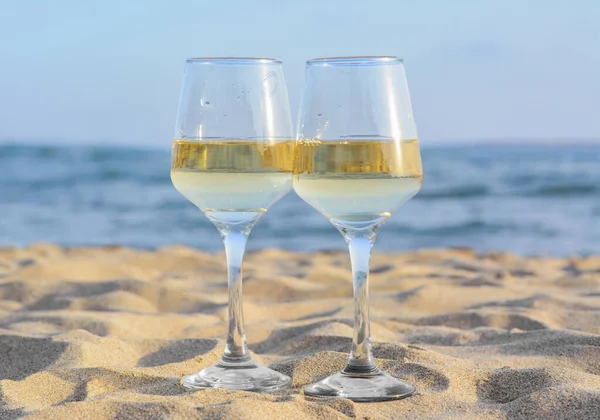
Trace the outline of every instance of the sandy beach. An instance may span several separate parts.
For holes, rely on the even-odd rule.
[[[0,331],[0,418],[63,419],[239,419],[450,419],[583,419],[600,418],[600,256],[582,259],[522,258],[507,254],[480,255],[468,250],[434,250],[400,254],[374,254],[372,261],[371,286],[372,341],[378,365],[388,372],[417,386],[418,394],[405,400],[361,405],[347,400],[320,400],[303,396],[302,387],[342,368],[349,351],[353,310],[349,258],[345,252],[294,253],[271,249],[247,254],[245,266],[244,301],[247,338],[255,359],[293,377],[292,389],[275,395],[213,390],[185,393],[178,384],[181,377],[215,363],[223,350],[227,311],[224,256],[173,246],[150,252],[118,247],[66,249],[51,245],[38,245],[23,249],[0,250]]]

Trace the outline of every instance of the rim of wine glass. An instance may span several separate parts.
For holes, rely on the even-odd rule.
[[[255,64],[282,64],[282,61],[272,58],[246,57],[233,57],[228,56],[224,57],[197,57],[189,58],[185,61],[189,63],[200,64],[211,64],[232,65]]]
[[[310,66],[362,66],[385,65],[391,65],[404,63],[402,59],[396,56],[341,56],[337,57],[332,57],[314,58],[307,61],[306,64]]]

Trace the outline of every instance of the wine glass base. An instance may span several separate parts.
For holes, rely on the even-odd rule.
[[[185,389],[190,391],[203,389],[216,388],[222,388],[234,390],[240,390],[256,392],[274,392],[288,387],[291,381],[289,377],[266,367],[258,365],[254,363],[238,366],[226,365],[218,363],[217,364],[207,368],[197,373],[186,376],[181,380],[181,386]]]
[[[304,390],[305,395],[317,397],[331,397],[346,398],[358,402],[374,402],[400,399],[408,397],[415,393],[415,387],[391,376],[383,372],[379,372],[370,376],[353,376],[345,373],[339,372],[324,379],[318,382],[307,386]]]

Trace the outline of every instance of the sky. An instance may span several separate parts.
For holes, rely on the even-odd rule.
[[[504,139],[552,140],[557,139],[600,139],[600,0],[408,1],[305,0],[301,1],[265,0],[169,0],[0,0],[0,141],[163,146],[169,148],[174,132],[175,117],[185,59],[200,56],[244,56],[273,57],[283,60],[294,121],[301,93],[305,60],[315,57],[354,55],[396,55],[404,58],[421,144],[498,141]]]

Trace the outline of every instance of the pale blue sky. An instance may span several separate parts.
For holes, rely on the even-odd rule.
[[[250,1],[152,0],[0,0],[0,139],[167,146],[171,143],[184,62],[187,57],[229,55],[276,57],[284,61],[293,113],[298,107],[306,58],[336,55],[397,55],[404,58],[422,144],[446,141],[508,138],[600,138],[600,0],[395,1],[311,0],[300,1],[264,0]]]

